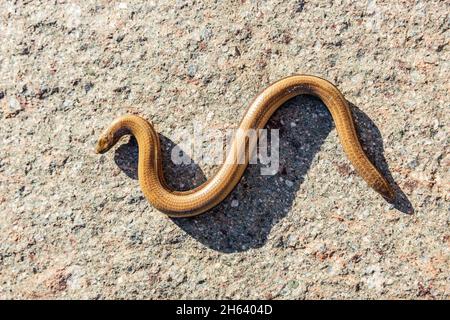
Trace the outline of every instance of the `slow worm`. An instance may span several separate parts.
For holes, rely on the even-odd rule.
[[[246,139],[244,143],[239,143],[235,137],[225,160],[216,174],[195,189],[187,191],[176,191],[168,187],[163,174],[161,154],[159,138],[157,133],[149,122],[140,117],[132,115],[125,115],[115,120],[101,135],[96,146],[96,152],[104,153],[114,146],[123,135],[128,134],[134,135],[137,141],[139,150],[138,167],[138,176],[141,188],[148,201],[156,208],[172,217],[182,217],[193,216],[203,213],[216,206],[227,197],[240,180],[248,164],[249,155],[254,147]],[[294,75],[282,79],[270,85],[255,98],[248,108],[238,128],[244,132],[249,129],[259,129],[263,128],[273,113],[288,100],[300,94],[306,94],[316,96],[322,100],[332,115],[340,141],[346,154],[360,176],[375,190],[388,200],[393,201],[395,193],[385,178],[370,161],[364,152],[359,141],[348,103],[339,90],[331,83],[318,77],[309,75]],[[235,161],[244,156],[244,161]]]

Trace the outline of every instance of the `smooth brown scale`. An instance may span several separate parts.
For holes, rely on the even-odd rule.
[[[173,217],[179,217],[194,216],[205,212],[217,205],[226,198],[240,180],[247,166],[249,149],[248,142],[239,144],[234,140],[232,144],[232,152],[227,155],[227,159],[235,159],[245,156],[245,164],[229,164],[225,161],[214,176],[193,190],[185,191],[179,191],[173,190],[168,187],[163,174],[161,154],[158,135],[151,124],[138,116],[126,115],[115,120],[106,133],[116,137],[126,131],[134,135],[138,143],[139,149],[139,157],[138,172],[140,185],[147,199],[155,208]],[[271,116],[280,106],[288,100],[300,94],[309,94],[319,97],[325,104],[329,110],[336,125],[337,132],[344,150],[356,170],[368,184],[387,199],[392,200],[395,196],[394,192],[384,177],[370,161],[364,152],[359,141],[348,103],[336,87],[327,81],[318,77],[306,75],[295,75],[280,80],[272,84],[262,91],[251,103],[240,124],[239,128],[245,130],[263,128]]]

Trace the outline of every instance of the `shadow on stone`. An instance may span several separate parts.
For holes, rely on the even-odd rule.
[[[280,129],[280,165],[278,173],[273,176],[260,175],[261,165],[249,165],[239,184],[223,202],[206,214],[191,218],[171,219],[177,226],[209,248],[226,253],[238,252],[263,246],[273,226],[289,212],[298,190],[301,185],[315,155],[334,126],[328,110],[320,100],[310,96],[299,96],[289,101],[272,116],[265,128]],[[406,213],[412,213],[413,209],[407,198],[394,181],[384,158],[382,137],[377,127],[357,106],[351,105],[353,114],[356,121],[361,141],[369,157],[387,178],[398,194],[395,204],[396,209]],[[174,165],[170,159],[170,153],[175,144],[168,138],[160,134],[165,177],[170,186],[178,190],[189,190],[207,180],[200,167],[192,161],[190,165]],[[130,177],[137,180],[137,170],[138,148],[134,138],[130,138],[129,143],[123,144],[116,150],[115,163]],[[239,204],[232,208],[231,203]]]
[[[187,165],[183,164],[179,165],[174,164],[170,159],[170,155],[171,151],[176,145],[173,141],[160,133],[159,132],[160,143],[162,148],[164,173],[169,186],[177,190],[189,190],[206,181],[206,177],[200,167],[192,161]],[[129,136],[127,143],[123,143],[116,150],[114,158],[116,164],[127,176],[135,180],[138,180],[138,147],[136,139],[132,136]]]

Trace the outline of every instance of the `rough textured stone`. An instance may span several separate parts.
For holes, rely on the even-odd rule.
[[[0,1],[0,243],[0,298],[290,298],[406,298],[449,299],[449,102],[449,3],[444,1],[185,1],[59,1],[49,5],[44,1]],[[311,73],[333,81],[351,102],[363,143],[374,161],[396,184],[403,198],[394,206],[390,206],[358,177],[341,150],[330,116],[321,102],[309,96],[290,100],[269,122],[269,128],[280,128],[281,168],[275,176],[259,176],[260,165],[252,165],[230,197],[210,213],[194,219],[171,220],[153,209],[143,198],[136,179],[137,148],[133,139],[101,157],[92,151],[99,133],[117,116],[131,111],[150,119],[161,134],[166,159],[178,138],[173,134],[179,127],[191,128],[193,120],[220,128],[235,127],[251,99],[270,82],[294,73]],[[176,165],[166,160],[166,172],[170,185],[187,190],[210,176],[217,167],[203,164]]]

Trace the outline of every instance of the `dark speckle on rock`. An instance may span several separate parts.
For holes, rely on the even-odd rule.
[[[84,89],[87,94],[93,87],[94,86],[93,83],[89,82],[90,83],[86,83],[84,86]]]
[[[114,37],[115,41],[119,43],[122,42],[125,37],[125,35],[123,34],[119,34]]]
[[[196,75],[197,71],[197,66],[195,65],[189,65],[188,68],[188,74],[190,77],[194,77]]]

